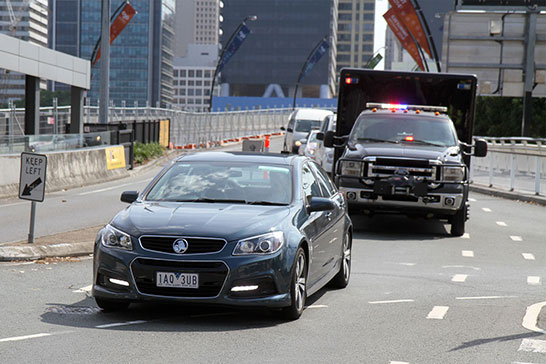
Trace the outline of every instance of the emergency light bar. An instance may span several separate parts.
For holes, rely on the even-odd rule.
[[[396,104],[378,103],[374,103],[370,102],[366,104],[366,108],[386,109],[391,110],[391,109],[408,110],[419,110],[424,111],[443,112],[443,113],[447,112],[448,108],[443,106],[439,106],[417,105],[408,105]]]

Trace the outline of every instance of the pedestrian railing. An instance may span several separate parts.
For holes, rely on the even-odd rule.
[[[546,191],[546,139],[537,139],[520,137],[508,138],[502,138],[482,137],[488,142],[488,155],[484,158],[473,158],[471,165],[471,177],[474,182],[494,187],[500,187],[514,192],[514,190],[537,194],[538,195]]]

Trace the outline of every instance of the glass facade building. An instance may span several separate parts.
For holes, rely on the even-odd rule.
[[[124,101],[131,106],[136,102],[141,106],[148,104],[154,106],[158,105],[165,106],[172,104],[173,45],[175,0],[132,0],[131,4],[137,12],[131,21],[110,46],[110,99],[118,106]],[[89,60],[101,33],[101,2],[88,0],[50,0],[50,6],[52,10],[54,38],[50,36],[50,47]],[[91,79],[91,87],[87,96],[91,103],[95,106],[99,97],[100,73],[100,60],[92,66]],[[115,11],[122,1],[111,0],[111,14]]]

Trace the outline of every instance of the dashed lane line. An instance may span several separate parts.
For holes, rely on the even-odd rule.
[[[454,299],[459,300],[478,300],[493,299],[512,298],[518,298],[518,296],[475,296],[473,297],[457,297]]]
[[[409,362],[394,361],[390,361],[389,364],[409,364]]]
[[[328,305],[308,305],[310,306],[305,306],[306,309],[319,308],[328,308]]]
[[[450,308],[447,306],[434,306],[432,310],[429,313],[426,318],[429,319],[433,319],[440,320],[444,318]]]
[[[135,321],[130,321],[124,322],[114,323],[99,325],[96,326],[94,327],[102,329],[107,328],[116,327],[132,325],[139,324],[147,323],[149,321],[141,320],[137,320]]]
[[[516,241],[523,241],[522,237],[520,236],[510,236],[511,240]]]
[[[462,250],[461,254],[462,254],[463,257],[474,257],[474,252],[470,250]]]
[[[505,222],[501,221],[496,221],[496,224],[500,226],[506,227],[507,225]]]
[[[9,342],[26,340],[38,338],[47,337],[56,335],[72,333],[74,331],[60,331],[62,332],[48,333],[41,333],[28,335],[13,337],[11,337],[0,339],[0,343],[5,342]]]
[[[491,212],[493,211],[489,208],[483,208],[481,209],[485,212]]]
[[[414,300],[412,299],[403,299],[399,300],[395,300],[377,301],[370,301],[367,303],[372,304],[384,304],[395,303],[399,303],[414,302]]]
[[[456,274],[452,277],[451,281],[454,282],[465,282],[468,276],[469,275],[463,274]]]
[[[541,278],[538,276],[529,276],[528,275],[527,280],[528,285],[540,285],[541,283]]]
[[[546,353],[546,341],[544,340],[530,339],[523,339],[519,348],[518,351],[530,352],[539,353]]]
[[[522,322],[522,326],[527,329],[534,332],[546,334],[545,330],[541,329],[537,326],[538,320],[539,315],[543,307],[546,306],[546,302],[540,302],[535,304],[534,304],[527,307],[525,315]]]
[[[477,200],[473,198],[469,198],[467,199],[471,202],[477,202]]]
[[[74,293],[87,293],[91,291],[92,287],[92,285],[88,285],[88,286],[83,287],[77,290],[71,291]]]
[[[527,260],[535,260],[535,256],[533,254],[529,253],[522,253],[523,258]]]
[[[470,235],[469,233],[465,233],[460,237],[463,239],[470,239]]]

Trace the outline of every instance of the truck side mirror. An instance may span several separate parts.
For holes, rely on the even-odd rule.
[[[293,129],[289,127],[285,130],[288,132],[293,132]]]
[[[476,139],[474,146],[474,151],[473,155],[476,157],[484,157],[487,155],[488,145],[487,147],[487,142],[483,139]]]
[[[325,135],[324,132],[318,132],[317,135],[317,140],[324,140]]]
[[[330,148],[334,147],[334,131],[327,131],[324,135],[323,142],[324,140],[324,146]]]

